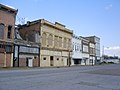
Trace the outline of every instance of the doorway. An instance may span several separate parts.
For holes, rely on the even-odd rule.
[[[31,67],[33,67],[33,59],[31,58],[27,58],[26,61],[26,66]]]
[[[53,60],[53,56],[50,56],[50,66],[52,66],[54,65],[53,62],[54,64]]]

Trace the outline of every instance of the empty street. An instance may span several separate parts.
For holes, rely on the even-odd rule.
[[[54,68],[34,68],[22,70],[0,70],[0,90],[120,90],[120,64],[111,64],[113,65],[108,65],[90,66],[78,66],[72,67]]]

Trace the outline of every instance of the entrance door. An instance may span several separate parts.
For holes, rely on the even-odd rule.
[[[25,66],[32,67],[33,67],[33,59],[32,58],[28,58],[27,63],[27,65]]]
[[[53,62],[54,64],[53,60],[53,56],[50,56],[50,66],[52,66],[54,65]]]

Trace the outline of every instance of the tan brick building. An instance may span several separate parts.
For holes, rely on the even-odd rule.
[[[14,43],[13,45],[14,41],[14,32],[15,22],[16,18],[17,10],[14,9],[4,5],[0,4],[0,67],[12,67],[13,65],[13,47]]]
[[[38,20],[32,22],[28,22],[27,25],[31,27],[25,27],[25,29],[21,29],[20,32],[23,37],[28,36],[29,38],[29,31],[27,32],[26,33],[27,29],[33,28],[34,26],[38,27],[38,28],[40,32],[40,37],[41,35],[40,40],[41,44],[40,49],[40,65],[41,67],[58,66],[66,66],[70,65],[71,60],[72,44],[71,39],[72,41],[72,36],[73,32],[66,28],[65,29],[65,25],[63,25],[57,22],[55,22],[55,24],[52,23],[46,20],[42,19]]]

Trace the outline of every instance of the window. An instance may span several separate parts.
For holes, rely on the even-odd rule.
[[[8,33],[7,38],[10,39],[11,39],[11,36],[12,26],[8,26]]]
[[[4,45],[0,44],[0,48],[4,48]]]
[[[62,47],[62,37],[59,37],[59,47]]]
[[[64,43],[63,41],[64,47],[65,48],[66,48],[66,44],[67,40],[68,39],[64,38]]]
[[[12,52],[12,46],[8,45],[7,47],[6,45],[6,52]]]
[[[46,60],[46,57],[44,57],[43,60]]]
[[[5,46],[1,44],[0,45],[0,52],[4,52],[5,51],[4,47],[5,49]]]
[[[55,36],[55,40],[54,44],[57,48],[58,46],[58,36]]]
[[[74,41],[72,45],[72,49],[74,52]]]
[[[68,49],[71,49],[71,39],[68,39]]]
[[[5,28],[4,24],[0,23],[0,39],[4,39],[4,28]]]
[[[50,34],[48,38],[48,45],[51,46],[53,45],[53,36]]]
[[[88,46],[87,45],[83,45],[83,52],[88,52]]]
[[[57,62],[59,59],[60,58],[57,58]]]
[[[46,33],[43,33],[42,36],[42,44],[45,45],[46,45]]]

